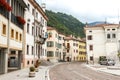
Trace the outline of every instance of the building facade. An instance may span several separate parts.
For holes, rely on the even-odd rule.
[[[48,35],[47,44],[47,60],[53,62],[58,62],[59,58],[59,54],[57,53],[59,53],[58,44],[58,34],[57,30],[51,27],[48,27],[47,30]]]
[[[72,36],[68,36],[70,37],[66,37],[64,38],[65,40],[66,54],[66,61],[78,61],[78,60],[79,50],[78,52],[79,48],[79,45],[78,47],[79,42],[80,41]]]
[[[34,65],[34,64],[37,59],[45,60],[47,59],[46,50],[47,49],[45,39],[46,41],[47,35],[47,20],[48,20],[42,7],[34,0],[24,0],[28,8],[27,8],[25,16],[26,21],[26,25],[24,26],[27,26],[23,29],[25,30],[24,32],[25,34],[24,38],[25,36],[24,43],[24,67],[29,67],[33,65]]]
[[[86,42],[84,40],[80,40],[79,43],[79,50],[78,61],[85,62],[86,60]]]
[[[87,58],[89,63],[98,63],[100,56],[105,56],[107,58],[111,58],[117,61],[118,61],[118,59],[117,54],[120,49],[120,29],[118,24],[98,24],[100,25],[91,26],[93,27],[89,26],[87,26],[83,29],[85,29],[86,37],[86,42],[87,54]]]
[[[23,51],[22,53],[23,45],[23,31],[25,22],[24,17],[25,8],[27,7],[23,0],[0,0],[0,73],[7,73],[9,68],[11,67],[15,67],[16,69],[20,69],[22,67],[23,61]]]

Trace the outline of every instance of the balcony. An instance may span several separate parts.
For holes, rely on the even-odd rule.
[[[5,10],[5,9],[0,6],[0,14],[4,16],[4,17],[8,19],[9,17],[9,12]]]
[[[19,23],[19,22],[16,16],[12,13],[11,14],[11,22],[12,22],[18,26],[19,28],[23,29],[23,24]]]

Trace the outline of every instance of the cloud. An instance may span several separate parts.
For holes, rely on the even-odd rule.
[[[118,11],[120,8],[119,3],[120,5],[120,1],[118,0],[42,0],[42,2],[45,2],[47,7],[47,9],[57,12],[61,12],[73,15],[75,17],[81,21],[84,22],[102,21],[106,20],[104,19],[106,18],[111,19],[107,21],[112,21],[112,20],[116,22],[118,22]]]

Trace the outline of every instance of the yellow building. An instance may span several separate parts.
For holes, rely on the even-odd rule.
[[[79,43],[79,50],[78,61],[86,61],[86,55],[87,57],[86,52],[86,42],[82,40],[80,40]]]

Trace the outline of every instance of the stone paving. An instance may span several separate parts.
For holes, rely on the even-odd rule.
[[[39,71],[40,72],[36,72],[36,76],[34,77],[29,77],[29,68],[24,68],[26,69],[19,70],[12,72],[6,74],[0,75],[0,80],[49,80],[48,77],[48,70],[50,66],[40,66]]]
[[[93,65],[89,64],[85,64],[86,66],[94,70],[96,70],[108,73],[115,75],[116,75],[120,76],[120,63],[118,64],[117,64],[114,66],[109,66],[96,64]]]

